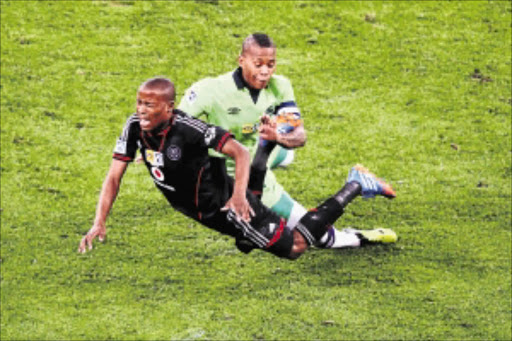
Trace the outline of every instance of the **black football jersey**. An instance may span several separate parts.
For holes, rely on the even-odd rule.
[[[212,215],[222,207],[230,196],[232,187],[232,179],[227,177],[224,167],[224,160],[208,156],[208,152],[210,148],[220,151],[228,139],[233,138],[232,134],[221,128],[191,117],[179,110],[174,110],[174,114],[168,126],[157,133],[144,132],[140,127],[137,113],[130,116],[127,121],[121,135],[117,141],[114,151],[113,158],[126,162],[134,161],[137,149],[140,151],[146,166],[156,186],[165,196],[171,205],[176,209],[196,220],[200,220]]]

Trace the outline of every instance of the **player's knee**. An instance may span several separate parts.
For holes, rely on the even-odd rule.
[[[291,260],[295,260],[299,258],[307,249],[308,245],[305,239],[298,231],[294,230],[293,233],[293,245],[290,253],[288,257],[287,258]]]

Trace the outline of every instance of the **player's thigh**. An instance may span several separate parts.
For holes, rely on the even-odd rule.
[[[278,167],[285,167],[292,163],[294,159],[294,150],[285,148],[278,145],[272,152],[269,157],[267,164],[268,168],[271,169]]]
[[[274,212],[284,219],[291,221],[291,223],[296,223],[307,211],[303,206],[292,198],[277,181],[277,180],[273,172],[268,171],[265,180],[262,198],[263,204],[268,207]]]
[[[282,186],[278,183],[274,173],[270,170],[268,170],[265,177],[262,197],[261,200],[264,205],[270,208],[274,207],[278,203],[282,196],[285,191]]]
[[[265,245],[258,245],[258,247],[264,251],[269,252],[277,256],[289,259],[294,243],[293,231],[286,226],[286,220],[277,215],[277,214],[261,203],[251,192],[248,196],[249,202],[255,213],[255,215],[250,222],[250,226],[261,236],[265,243]]]

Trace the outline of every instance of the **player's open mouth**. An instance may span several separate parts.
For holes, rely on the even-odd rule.
[[[140,122],[140,126],[143,128],[150,126],[151,122],[149,120],[145,119],[142,119],[141,117]]]
[[[267,85],[269,80],[256,80],[256,84],[262,88],[266,86]]]

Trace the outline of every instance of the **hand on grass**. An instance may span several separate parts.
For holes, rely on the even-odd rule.
[[[93,246],[92,242],[97,236],[100,242],[104,241],[106,234],[106,227],[103,225],[99,224],[95,224],[82,239],[79,246],[78,252],[83,253],[84,253],[88,250],[92,250]]]

